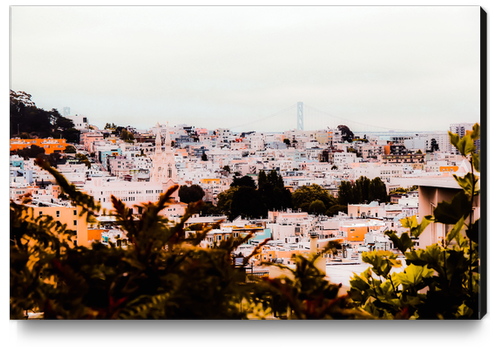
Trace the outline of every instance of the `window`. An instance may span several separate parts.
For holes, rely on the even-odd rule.
[[[39,211],[39,215],[42,215],[44,213],[41,211]]]
[[[73,211],[75,216],[77,215],[77,211],[75,210]]]
[[[59,219],[60,215],[60,211],[56,211],[56,217],[58,217]]]
[[[77,220],[74,220],[73,222],[74,226],[77,226]]]

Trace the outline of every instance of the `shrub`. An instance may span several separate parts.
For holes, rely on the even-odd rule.
[[[468,157],[473,169],[463,177],[454,176],[462,190],[454,196],[451,202],[440,202],[433,211],[433,215],[425,216],[419,225],[415,216],[402,220],[402,226],[410,229],[399,237],[392,231],[386,232],[396,248],[405,255],[407,267],[401,272],[391,271],[395,268],[400,268],[402,264],[395,254],[389,251],[378,251],[362,254],[362,260],[372,266],[360,275],[354,275],[351,281],[350,295],[359,306],[376,317],[390,319],[475,319],[480,317],[479,301],[480,285],[480,262],[478,250],[480,221],[473,218],[473,204],[479,194],[478,179],[474,172],[480,170],[479,158],[474,143],[479,137],[479,125],[475,124],[472,131],[461,138],[457,135],[449,133],[451,142],[463,156]],[[417,238],[430,223],[440,223],[450,226],[450,230],[442,241],[429,246],[425,249],[416,249],[411,238]]]

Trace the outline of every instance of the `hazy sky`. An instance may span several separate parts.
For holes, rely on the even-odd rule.
[[[11,7],[10,89],[29,92],[37,106],[45,109],[70,107],[72,114],[80,114],[99,127],[107,122],[144,128],[168,121],[172,125],[184,123],[207,128],[228,127],[234,130],[282,131],[296,128],[296,102],[304,102],[304,128],[309,130],[347,124],[356,132],[395,129],[418,130],[447,130],[451,122],[479,122],[480,83],[479,20],[480,10],[478,6],[440,7],[337,7],[327,6],[259,7],[225,6],[201,7],[186,6],[140,7]]]

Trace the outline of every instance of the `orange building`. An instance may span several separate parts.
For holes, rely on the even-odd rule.
[[[457,166],[440,166],[439,168],[441,173],[442,172],[454,172],[454,173],[458,171],[459,167]]]
[[[52,216],[54,220],[66,225],[68,229],[76,231],[76,237],[77,245],[82,246],[89,246],[88,237],[88,228],[86,219],[86,215],[80,216],[80,213],[82,209],[81,207],[76,207],[54,206],[44,207],[32,206],[33,212],[34,212],[33,217],[36,218],[39,216],[47,215]]]
[[[364,242],[364,238],[365,234],[372,230],[379,230],[385,227],[382,223],[376,224],[367,222],[369,223],[358,224],[354,224],[340,227],[340,229],[344,234],[345,240],[350,243],[357,242]]]
[[[43,139],[23,139],[15,138],[10,140],[10,151],[14,151],[29,148],[33,145],[40,147],[45,149],[45,154],[51,154],[56,152],[60,153],[64,152],[65,148],[69,145],[66,143],[66,139],[55,139],[51,138]]]

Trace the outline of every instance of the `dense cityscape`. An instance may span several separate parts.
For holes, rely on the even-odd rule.
[[[48,346],[159,343],[231,345],[235,343],[300,345],[306,343],[376,346],[392,342],[402,346],[431,342],[458,345],[486,341],[487,282],[486,191],[486,10],[481,6],[192,6],[9,6],[9,87],[10,91],[9,148],[9,346]],[[440,320],[480,320],[455,325]],[[243,323],[237,320],[285,321]]]
[[[167,204],[159,213],[175,226],[184,217],[189,204],[202,201],[201,208],[185,220],[184,229],[187,236],[196,234],[194,226],[212,226],[198,245],[203,248],[215,247],[227,240],[250,235],[247,241],[237,246],[232,253],[234,264],[241,264],[246,258],[246,272],[255,276],[278,277],[285,272],[274,264],[295,267],[295,256],[313,254],[330,245],[335,245],[335,251],[323,254],[320,267],[334,283],[342,283],[341,293],[347,293],[352,275],[362,273],[369,266],[361,260],[363,252],[388,250],[399,252],[388,232],[393,230],[399,237],[406,229],[406,219],[423,217],[432,214],[435,205],[454,196],[460,189],[452,174],[463,177],[471,171],[471,163],[452,145],[447,131],[399,136],[357,136],[345,125],[305,132],[300,128],[280,133],[241,132],[235,133],[226,128],[204,129],[185,124],[173,125],[166,123],[164,118],[152,128],[144,130],[108,123],[102,129],[90,123],[87,117],[70,114],[70,107],[63,108],[62,115],[56,110],[46,111],[37,107],[28,93],[11,91],[10,200],[32,208],[34,217],[49,215],[76,232],[75,245],[91,248],[94,243],[116,246],[125,249],[132,246],[131,239],[116,217],[113,196],[125,204],[130,214],[141,217],[144,204],[158,201],[160,196],[176,184],[180,188],[173,191]],[[90,220],[80,213],[81,207],[69,199],[52,174],[35,163],[37,157],[44,159],[80,191],[92,196],[102,210]],[[435,243],[443,243],[448,233],[445,225],[433,223],[421,236],[411,238],[416,249],[423,249]],[[462,137],[474,128],[472,123],[451,124],[449,131]],[[478,200],[473,218],[478,219],[480,213]],[[35,116],[39,124],[28,123],[28,117]],[[478,139],[475,143],[477,153],[480,144]],[[41,123],[44,114],[48,123]]]

